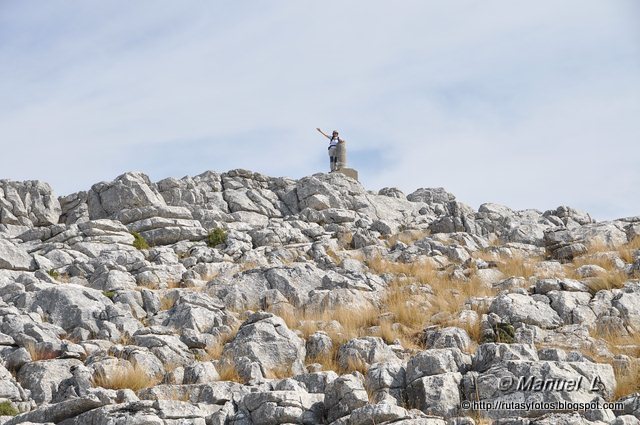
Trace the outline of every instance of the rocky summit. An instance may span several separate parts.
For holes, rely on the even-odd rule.
[[[518,210],[487,202],[475,210],[441,188],[423,188],[407,195],[395,187],[373,192],[341,173],[318,174],[300,179],[273,178],[242,169],[153,182],[143,173],[131,172],[72,195],[57,197],[46,182],[0,180],[0,424],[39,423],[72,425],[169,424],[245,425],[306,424],[362,425],[581,424],[640,424],[640,216],[598,223],[587,214],[565,206],[550,211]]]

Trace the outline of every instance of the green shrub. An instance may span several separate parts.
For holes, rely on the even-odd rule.
[[[221,244],[225,243],[227,239],[227,233],[223,229],[219,228],[215,228],[208,233],[207,240],[207,245],[210,247],[214,247]]]
[[[146,240],[137,232],[131,232],[131,233],[134,238],[133,246],[137,249],[140,250],[148,249],[150,247],[149,246]]]
[[[2,401],[4,402],[0,402],[0,416],[15,416],[20,413],[19,412],[13,405],[10,401]]]
[[[108,298],[111,299],[116,295],[116,292],[114,291],[103,291],[103,295]]]
[[[54,269],[51,269],[47,271],[47,272],[50,277],[54,279],[58,279],[60,277],[60,273]]]
[[[496,325],[492,326],[493,334],[491,337],[484,336],[482,343],[488,343],[492,342],[499,343],[505,343],[510,344],[515,342],[515,331],[514,327],[510,324],[506,323],[497,323]]]

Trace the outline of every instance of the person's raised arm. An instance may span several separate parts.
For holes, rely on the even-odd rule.
[[[320,128],[316,128],[317,131],[321,133],[321,134],[327,138],[331,139],[330,138],[330,136],[323,132]]]

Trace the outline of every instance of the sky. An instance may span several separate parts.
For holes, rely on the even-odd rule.
[[[398,187],[407,193],[421,187],[443,187],[474,208],[487,201],[519,209],[534,208],[543,211],[565,204],[588,212],[598,220],[640,215],[640,2],[633,0],[541,0],[537,1],[491,0],[328,0],[216,1],[122,0],[0,0],[0,179],[47,181],[59,196],[90,188],[95,182],[112,180],[125,171],[144,171],[152,180],[243,168],[273,176],[301,177],[328,170],[327,141],[314,130],[338,130],[347,143],[350,167],[356,168],[366,189]]]

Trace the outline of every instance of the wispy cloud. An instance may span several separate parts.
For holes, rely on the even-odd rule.
[[[242,167],[270,174],[301,177],[327,168],[325,142],[314,133],[314,127],[338,128],[349,141],[351,162],[359,168],[364,185],[371,188],[396,185],[409,192],[420,186],[443,186],[474,206],[490,201],[515,207],[547,209],[564,203],[588,210],[599,218],[640,214],[638,157],[640,136],[640,7],[635,1],[602,2],[598,0],[554,2],[405,1],[245,2],[176,3],[172,1],[44,2],[29,1],[0,3],[0,178],[47,180],[61,194],[83,189],[96,181],[110,179],[128,169],[140,169],[157,178]]]

